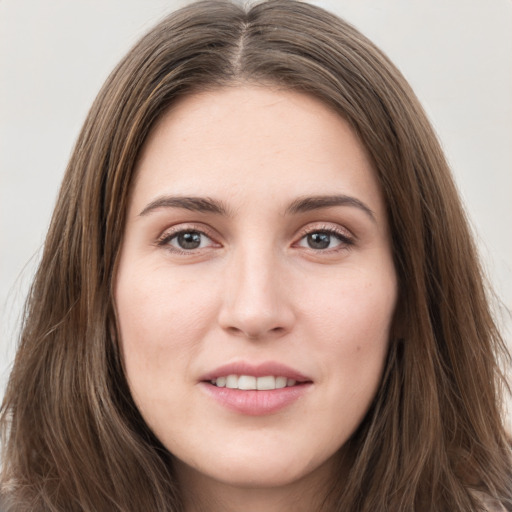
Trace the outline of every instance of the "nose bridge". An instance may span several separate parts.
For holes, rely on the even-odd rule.
[[[256,243],[243,246],[233,252],[227,275],[227,283],[220,319],[221,326],[233,333],[243,334],[251,338],[258,338],[273,334],[283,333],[289,330],[293,321],[293,314],[286,291],[283,284],[278,255],[270,243]]]

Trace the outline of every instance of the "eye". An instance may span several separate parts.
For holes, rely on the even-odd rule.
[[[323,229],[321,230],[312,231],[302,236],[297,245],[303,247],[319,251],[345,248],[353,244],[353,241],[348,236],[333,229]]]
[[[193,229],[187,229],[165,234],[159,241],[157,245],[165,246],[169,246],[174,250],[181,252],[186,252],[209,247],[216,245],[214,241],[203,232]]]
[[[169,241],[170,245],[175,246],[181,249],[188,250],[198,249],[205,244],[204,238],[207,238],[202,233],[195,231],[191,231],[187,232],[181,232],[177,234]]]

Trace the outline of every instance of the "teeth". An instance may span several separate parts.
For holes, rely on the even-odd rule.
[[[235,389],[238,388],[238,376],[236,375],[228,375],[226,378],[226,387],[231,389]]]
[[[272,390],[276,388],[276,378],[273,376],[263,376],[265,377],[261,377],[257,378],[257,389],[260,390]]]
[[[277,377],[276,380],[276,388],[278,389],[286,387],[287,382],[287,378],[285,377]]]
[[[243,375],[238,378],[238,388],[244,390],[252,390],[257,389],[256,384],[257,386],[257,381],[256,377],[252,376],[249,376]]]
[[[297,382],[293,379],[289,379],[283,376],[269,376],[257,377],[246,375],[229,375],[225,377],[220,377],[210,382],[218,387],[225,387],[230,389],[251,390],[271,390],[294,386]]]

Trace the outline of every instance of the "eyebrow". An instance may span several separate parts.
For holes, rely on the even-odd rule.
[[[220,215],[228,215],[228,208],[220,201],[211,198],[179,196],[162,196],[149,203],[140,213],[139,216],[144,216],[159,208],[179,208],[201,213],[212,213]]]
[[[218,215],[229,216],[229,209],[220,201],[212,198],[205,197],[173,196],[162,196],[149,203],[140,213],[139,216],[144,216],[159,208],[179,208],[201,213],[213,213]],[[359,209],[369,216],[372,221],[376,222],[375,214],[368,206],[357,198],[345,195],[325,195],[320,196],[307,196],[298,198],[291,203],[286,210],[286,214],[292,214],[305,213],[311,211],[338,206],[347,206],[354,207]]]
[[[285,212],[288,214],[304,213],[320,209],[338,206],[346,206],[358,208],[362,211],[374,222],[376,222],[376,218],[374,212],[364,203],[357,198],[345,195],[324,195],[320,196],[310,196],[298,198],[292,202]]]

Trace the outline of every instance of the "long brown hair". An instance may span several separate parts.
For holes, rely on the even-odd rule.
[[[506,349],[493,322],[473,241],[450,172],[433,130],[408,84],[382,52],[350,25],[317,7],[291,0],[270,0],[246,9],[226,1],[201,1],[172,14],[145,36],[114,70],[92,106],[69,163],[47,237],[44,252],[27,304],[20,344],[2,407],[3,450],[2,493],[7,511],[182,511],[179,488],[173,475],[172,457],[146,426],[130,396],[119,354],[112,289],[127,203],[138,153],[156,120],[178,98],[198,91],[250,82],[267,83],[313,95],[330,106],[348,121],[370,154],[386,200],[400,294],[396,323],[400,337],[391,341],[382,385],[366,418],[349,442],[355,457],[350,473],[326,498],[330,511],[467,511],[480,509],[472,490],[481,490],[512,510],[512,449],[501,419],[501,397],[506,383],[498,362],[507,360]]]

